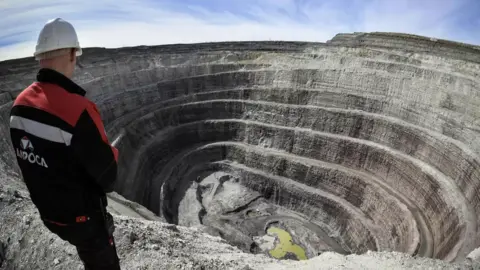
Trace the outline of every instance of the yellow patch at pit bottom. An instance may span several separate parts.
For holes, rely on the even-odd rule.
[[[271,227],[266,231],[270,234],[276,234],[279,240],[279,242],[275,248],[269,251],[270,255],[275,258],[280,259],[284,258],[288,253],[294,253],[298,260],[305,260],[307,259],[305,251],[302,247],[298,245],[293,243],[290,233],[282,229],[274,227]]]

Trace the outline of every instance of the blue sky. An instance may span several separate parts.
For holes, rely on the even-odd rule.
[[[237,40],[295,40],[324,42],[340,32],[365,32],[378,31],[403,32],[453,40],[480,45],[480,0],[39,0],[0,0],[0,60],[32,56],[38,34],[44,23],[50,19],[60,17],[71,22],[77,30],[81,46],[86,47],[98,46],[110,48],[126,46]]]

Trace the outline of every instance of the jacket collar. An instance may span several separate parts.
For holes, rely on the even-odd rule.
[[[42,82],[55,84],[61,87],[67,91],[71,93],[78,94],[82,96],[85,96],[86,92],[84,89],[68,78],[62,74],[52,69],[45,68],[41,68],[38,72],[36,77],[38,82]]]

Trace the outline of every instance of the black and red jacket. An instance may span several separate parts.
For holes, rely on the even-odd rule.
[[[118,150],[112,146],[108,141],[100,115],[94,103],[85,98],[85,91],[79,86],[62,74],[50,69],[40,69],[37,75],[37,81],[22,91],[15,101],[10,116],[10,128],[11,138],[19,166],[33,202],[37,207],[42,218],[64,224],[74,223],[77,217],[94,215],[101,210],[101,202],[106,205],[106,198],[105,193],[111,192],[117,176],[117,166]]]

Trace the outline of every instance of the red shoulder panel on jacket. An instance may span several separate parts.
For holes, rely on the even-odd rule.
[[[37,108],[38,109],[43,110],[56,116],[62,119],[74,127],[84,109],[85,110],[89,103],[86,98],[76,94],[70,93],[58,86],[54,84],[40,82],[36,82],[32,84],[19,94],[14,103],[14,105],[23,105]]]
[[[87,110],[90,116],[95,124],[97,129],[100,134],[102,139],[105,143],[109,144],[113,153],[115,160],[118,161],[118,149],[112,146],[111,145],[107,137],[107,135],[99,112],[98,109],[94,103],[89,101],[89,105],[87,106]]]

